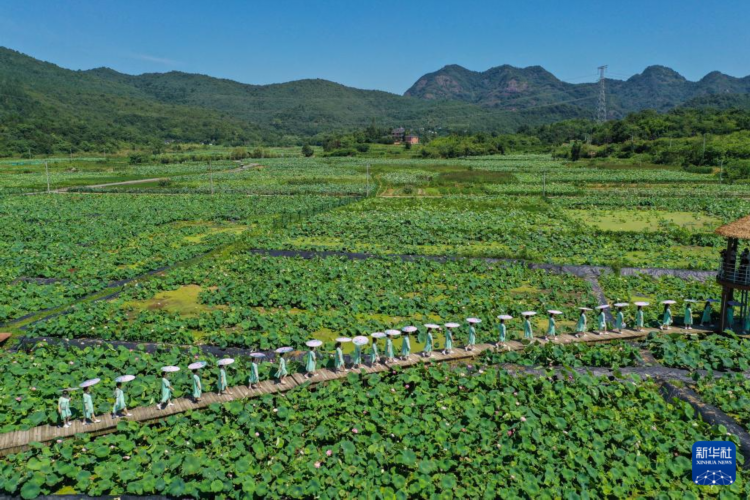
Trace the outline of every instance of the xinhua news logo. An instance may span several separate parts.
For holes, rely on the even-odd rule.
[[[733,442],[725,441],[697,441],[692,448],[692,478],[694,483],[700,485],[717,486],[732,485],[736,480],[736,447]]]

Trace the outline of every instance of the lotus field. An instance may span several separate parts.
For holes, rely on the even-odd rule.
[[[43,162],[17,159],[0,161],[0,332],[11,334],[0,350],[0,494],[29,499],[61,493],[78,497],[154,495],[169,498],[749,498],[742,452],[737,457],[737,481],[729,487],[697,486],[691,477],[691,448],[695,441],[731,441],[748,450],[748,415],[750,356],[742,317],[732,331],[718,332],[719,303],[702,328],[704,301],[722,297],[714,276],[725,241],[715,229],[750,212],[750,185],[678,168],[615,159],[566,162],[543,155],[510,155],[448,159],[384,157],[300,157],[299,148],[275,148],[271,157],[229,161],[231,150],[208,146],[171,155],[93,157],[48,161],[51,194]],[[117,376],[134,375],[123,387],[128,409],[153,410],[162,398],[162,368],[179,366],[169,377],[178,411],[146,418],[128,416],[103,429],[64,434],[58,404],[63,389],[70,389],[70,418],[78,423],[84,416],[82,381],[101,379],[89,389],[97,417],[113,412]],[[250,385],[254,359],[261,383],[277,380],[282,345],[290,384],[277,392],[239,395],[194,406],[192,362],[206,361],[199,373],[204,395],[219,391],[219,359],[234,358],[225,371],[228,388]],[[374,333],[388,331],[397,357],[402,351],[405,326],[414,326],[407,359],[374,369],[369,358]],[[5,438],[41,429],[56,437],[15,447]],[[701,412],[664,388],[666,383],[695,392]],[[355,336],[367,336],[363,362],[355,368]],[[670,330],[662,330],[665,299],[674,301]],[[638,332],[635,302],[647,302]],[[307,342],[319,340],[312,371]],[[687,304],[692,304],[694,330],[685,329]],[[386,355],[386,340],[378,340],[378,362]],[[302,375],[311,372],[325,375],[308,382]]]

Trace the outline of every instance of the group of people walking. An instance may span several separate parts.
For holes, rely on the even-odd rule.
[[[62,426],[67,428],[71,425],[70,420],[72,416],[70,397],[73,391],[82,389],[83,393],[82,401],[83,405],[83,425],[102,421],[96,417],[91,388],[101,382],[101,378],[94,378],[81,383],[78,388],[72,388],[64,389],[58,401],[57,410]],[[118,418],[132,415],[128,410],[126,402],[125,384],[137,378],[133,375],[125,375],[115,378],[114,401],[111,413],[112,418]],[[157,408],[162,409],[174,405],[171,400],[174,389],[168,374],[180,371],[178,366],[166,366],[161,368],[161,396]],[[203,361],[198,361],[187,366],[192,373],[192,389],[191,394],[194,402],[199,402],[202,395],[203,387],[198,371],[208,365]],[[219,373],[217,387],[219,394],[229,393],[227,380],[226,367],[235,361],[230,358],[225,358],[218,361]],[[258,378],[257,366],[253,362],[255,378]]]
[[[406,326],[399,330],[393,329],[374,333],[369,336],[341,337],[335,339],[335,351],[331,354],[335,371],[356,370],[364,363],[374,366],[382,363],[387,364],[407,359],[412,355],[410,336],[420,330],[414,326]],[[461,323],[450,322],[443,325],[431,323],[425,324],[424,346],[419,355],[428,358],[432,357],[436,345],[435,338],[442,330],[444,338],[442,354],[452,354]],[[575,336],[580,337],[589,331],[587,313],[596,311],[596,328],[592,332],[599,335],[609,334],[607,317],[608,303],[593,308],[581,307],[575,329]],[[124,375],[115,379],[113,418],[132,415],[127,409],[124,385],[136,378],[132,375]],[[99,378],[84,381],[79,387],[83,392],[83,405],[84,425],[93,422],[99,422],[95,414],[91,387],[99,383]],[[314,339],[306,342],[308,350],[304,357],[304,376],[309,379],[315,375],[321,354],[317,350],[324,343],[320,340]],[[161,369],[161,396],[157,408],[162,409],[172,405],[173,387],[168,374],[180,371],[178,366],[166,366]],[[208,365],[203,360],[187,365],[192,374],[191,396],[195,403],[201,400],[203,388],[199,372]],[[289,375],[285,354],[295,350],[291,347],[280,347],[274,351],[278,362],[274,377],[281,384],[285,384],[285,378]],[[58,401],[58,411],[63,426],[69,427],[72,413],[70,407],[70,394],[74,389],[65,389]],[[248,387],[255,390],[260,382],[259,362],[267,356],[263,352],[250,353],[251,360]],[[466,351],[474,351],[477,341],[477,327],[482,321],[477,318],[467,318],[466,323],[466,341],[463,347]],[[629,303],[619,302],[614,304],[615,311],[612,333],[621,333],[626,328],[625,311]],[[217,387],[219,394],[229,393],[225,367],[235,362],[230,357],[217,361],[219,370]],[[500,347],[508,340],[507,322],[514,319],[511,315],[503,314],[498,316],[496,347]],[[563,314],[557,310],[547,310],[548,322],[544,340],[557,341],[557,317]],[[673,299],[660,302],[664,307],[659,328],[666,331],[673,323],[671,306],[677,303]],[[521,312],[523,320],[523,339],[530,340],[535,337],[531,318],[537,314],[536,310]],[[635,331],[642,331],[645,325],[643,308],[649,306],[649,302],[635,302],[636,309],[634,319]],[[701,318],[701,325],[710,325],[712,321],[713,304],[719,300],[707,298]],[[684,323],[685,329],[693,329],[693,300],[685,299]],[[347,343],[353,343],[353,350],[347,366],[342,347]],[[395,349],[394,340],[400,336],[401,340],[400,350]],[[382,354],[380,344],[381,340],[384,344]],[[363,351],[369,343],[369,350]]]

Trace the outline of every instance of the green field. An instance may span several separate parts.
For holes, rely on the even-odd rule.
[[[720,183],[711,175],[625,162],[570,164],[541,154],[423,160],[413,151],[382,146],[360,157],[301,157],[298,148],[269,148],[270,157],[228,161],[229,148],[209,147],[152,157],[163,161],[133,164],[128,156],[60,158],[49,164],[52,193],[46,195],[46,171],[40,161],[0,161],[0,328],[13,334],[11,347],[25,337],[98,341],[84,348],[46,345],[0,352],[0,432],[57,422],[55,404],[60,390],[96,376],[103,380],[94,393],[98,414],[111,410],[113,378],[124,372],[138,375],[127,393],[133,408],[153,405],[158,398],[158,367],[204,359],[214,366],[217,357],[199,350],[230,348],[269,352],[283,344],[294,347],[289,370],[299,372],[307,339],[322,339],[320,369],[331,368],[335,339],[416,325],[411,351],[420,352],[426,340],[425,323],[459,322],[453,341],[462,348],[469,336],[467,317],[478,317],[477,343],[498,341],[497,314],[510,314],[508,340],[522,340],[521,311],[538,311],[531,324],[537,338],[547,331],[549,309],[558,309],[557,334],[574,332],[579,308],[598,306],[597,284],[608,302],[647,300],[646,329],[660,325],[660,300],[677,299],[675,335],[603,344],[532,344],[521,351],[483,353],[475,365],[399,368],[373,376],[355,374],[329,383],[183,413],[149,425],[122,421],[114,433],[96,437],[82,435],[0,458],[0,492],[29,498],[54,493],[99,495],[150,494],[197,498],[308,497],[377,498],[489,497],[498,490],[520,498],[746,498],[745,477],[721,492],[699,488],[690,482],[690,447],[694,441],[726,438],[726,430],[702,421],[685,402],[662,399],[657,383],[617,376],[610,380],[584,373],[586,368],[638,368],[651,361],[699,376],[697,370],[744,371],[750,362],[744,338],[683,337],[682,300],[720,296],[714,281],[618,274],[623,267],[715,270],[724,241],[714,229],[750,212],[750,185]],[[730,398],[723,382],[701,381],[695,389],[747,427],[745,388]],[[581,368],[565,377],[508,374],[508,366]],[[250,358],[239,354],[229,373],[229,385],[246,384]],[[607,267],[594,275],[536,268],[542,264]],[[189,371],[175,374],[175,398],[189,394]],[[205,371],[205,385],[214,390],[217,370]],[[272,377],[272,363],[261,363],[261,379]],[[447,341],[442,331],[435,335],[435,350]],[[112,341],[131,342],[126,347],[112,348]],[[82,418],[75,399],[74,418]]]

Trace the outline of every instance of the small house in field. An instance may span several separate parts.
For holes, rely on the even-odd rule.
[[[394,144],[399,144],[403,142],[405,138],[406,132],[406,131],[403,127],[400,127],[392,129],[392,137]]]
[[[404,140],[405,142],[410,144],[415,145],[419,144],[419,137],[415,135],[406,135]]]

